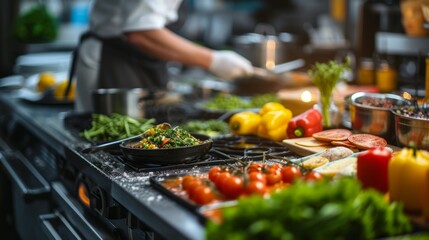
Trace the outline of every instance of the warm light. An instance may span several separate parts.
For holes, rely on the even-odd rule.
[[[301,95],[301,100],[304,102],[311,102],[312,100],[312,96],[310,92],[311,91],[305,90],[307,91],[303,91]]]
[[[412,98],[411,94],[407,93],[409,92],[405,92],[402,94],[403,98],[404,98],[408,100],[411,100]]]
[[[266,69],[273,70],[275,67],[275,55],[276,43],[274,40],[270,39],[266,41],[266,61],[265,65]]]
[[[90,205],[90,200],[88,194],[87,188],[84,183],[79,183],[78,190],[78,194],[79,198],[83,204],[89,207]]]

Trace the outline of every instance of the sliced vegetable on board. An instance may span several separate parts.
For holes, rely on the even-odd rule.
[[[385,147],[387,146],[387,142],[384,138],[370,134],[353,134],[348,137],[348,141],[355,145],[360,149],[368,149],[376,147]]]
[[[350,135],[352,135],[352,133],[350,130],[344,129],[331,129],[327,130],[321,131],[312,135],[313,137],[314,138],[320,141],[332,142],[333,141],[342,141],[347,140]]]

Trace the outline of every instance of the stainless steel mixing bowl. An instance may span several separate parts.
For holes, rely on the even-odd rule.
[[[415,117],[405,116],[399,111],[391,110],[394,115],[395,125],[395,131],[397,138],[397,144],[402,147],[417,147],[418,149],[422,149],[429,150],[429,119],[419,118]],[[423,110],[429,113],[429,107],[425,107]]]
[[[372,98],[380,100],[390,99],[396,107],[399,107],[407,105],[411,105],[411,102],[397,95],[393,94],[369,93],[359,92],[353,94],[350,98],[350,116],[352,129],[356,132],[373,134],[384,138],[391,144],[396,144],[396,140],[394,124],[394,117],[390,108],[378,107],[361,104],[362,99],[367,98]]]

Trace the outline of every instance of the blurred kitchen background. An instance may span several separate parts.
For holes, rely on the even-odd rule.
[[[206,46],[217,49],[232,49],[248,58],[257,66],[266,67],[267,61],[262,58],[261,52],[267,52],[267,40],[273,40],[276,53],[275,65],[300,58],[305,60],[304,70],[313,63],[335,59],[340,60],[349,57],[353,68],[351,82],[361,85],[377,84],[373,78],[374,70],[384,68],[395,70],[395,83],[392,89],[409,88],[424,84],[419,57],[419,51],[429,47],[428,27],[424,15],[425,0],[281,0],[183,0],[179,21],[171,26],[173,30],[187,38]],[[91,0],[3,0],[0,12],[0,78],[17,74],[33,74],[41,69],[28,67],[25,61],[34,61],[34,55],[51,53],[59,59],[56,64],[63,64],[54,70],[62,71],[68,67],[68,55],[76,46],[80,34],[85,31],[88,25],[88,16],[91,6]],[[55,26],[45,25],[40,12],[32,14],[27,14],[40,4],[44,5],[55,20]],[[22,33],[22,26],[28,26],[45,28],[45,38]],[[414,24],[408,30],[404,21],[407,12]],[[182,70],[181,66],[172,64],[172,73]],[[404,2],[413,2],[405,7]],[[369,70],[370,77],[365,77]]]

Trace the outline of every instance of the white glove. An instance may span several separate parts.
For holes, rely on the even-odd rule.
[[[251,62],[245,58],[238,54],[232,51],[225,50],[221,51],[213,51],[212,60],[209,70],[215,75],[225,80],[231,80],[235,79],[239,77],[248,76],[253,73],[253,68]]]

